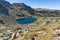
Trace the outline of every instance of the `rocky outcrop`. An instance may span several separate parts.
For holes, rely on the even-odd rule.
[[[32,13],[33,15],[34,13],[34,9],[33,9],[29,6],[23,3],[14,3],[11,5],[13,5],[18,8],[22,11],[23,10],[25,10]]]
[[[7,24],[11,25],[9,24],[15,24],[15,16],[14,18],[13,14],[11,14],[9,10],[12,10],[10,9],[14,7],[8,2],[4,0],[0,0],[0,20],[2,20],[5,24],[9,25]]]
[[[16,16],[20,15],[21,17],[21,15],[26,16],[34,15],[34,12],[35,10],[31,8],[32,7],[25,5],[27,4],[21,3],[13,3],[12,5],[19,9],[20,11],[20,13],[15,15],[18,15]]]

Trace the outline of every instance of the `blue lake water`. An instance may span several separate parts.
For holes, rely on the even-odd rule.
[[[38,19],[34,18],[22,18],[15,20],[18,22],[16,23],[23,24],[29,24],[34,22]]]

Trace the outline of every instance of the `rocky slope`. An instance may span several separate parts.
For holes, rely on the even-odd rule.
[[[12,40],[13,36],[12,38],[14,31],[13,31],[9,28],[13,26],[11,25],[15,25],[16,24],[16,20],[13,14],[11,14],[9,10],[12,10],[11,7],[13,8],[13,6],[8,2],[4,0],[0,0],[0,40]]]
[[[30,16],[30,15],[34,15],[35,13],[34,12],[36,11],[29,6],[23,3],[13,3],[12,5],[14,6],[20,10],[20,13],[19,14],[16,14],[18,16],[20,15],[20,16]],[[20,14],[21,13],[21,14]]]
[[[8,24],[12,24],[12,19],[14,20],[13,24],[15,21],[15,17],[8,11],[10,10],[12,10],[10,9],[14,7],[8,2],[3,0],[0,0],[0,20],[3,20],[4,23],[8,25]],[[13,16],[13,17],[12,18],[12,16]]]

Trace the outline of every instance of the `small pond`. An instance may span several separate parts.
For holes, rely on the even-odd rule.
[[[34,22],[38,19],[34,18],[21,18],[16,20],[18,24],[29,24]]]

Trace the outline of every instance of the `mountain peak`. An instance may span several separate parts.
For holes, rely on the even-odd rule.
[[[4,7],[11,8],[13,7],[10,3],[4,0],[0,0],[0,4],[4,6]]]
[[[12,4],[17,6],[22,7],[27,6],[23,3],[14,3]]]

